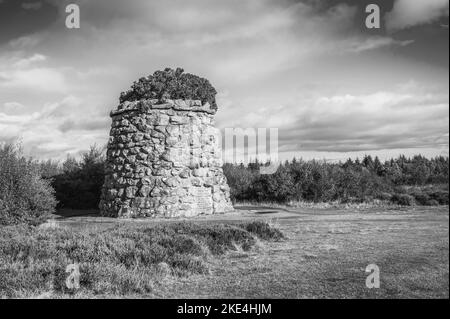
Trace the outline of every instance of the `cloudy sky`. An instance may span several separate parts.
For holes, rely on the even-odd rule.
[[[449,129],[449,69],[448,0],[302,0],[71,0],[0,0],[0,143],[20,139],[27,154],[40,158],[64,159],[68,154],[76,155],[95,143],[102,145],[106,143],[110,126],[109,111],[117,106],[119,93],[127,89],[135,79],[166,67],[182,67],[188,72],[207,77],[219,92],[217,122],[218,127],[267,128],[275,127],[279,129],[280,158],[292,157],[339,159],[369,153],[387,157],[401,154],[448,155]],[[370,30],[365,27],[365,5],[376,2],[381,8],[381,30]],[[81,29],[67,29],[65,8],[68,3],[78,3],[81,13]]]

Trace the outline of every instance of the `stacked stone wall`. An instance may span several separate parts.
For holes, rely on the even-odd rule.
[[[102,215],[118,217],[164,217],[193,216],[205,214],[223,213],[232,210],[227,182],[222,170],[221,150],[218,131],[214,126],[214,112],[207,102],[204,106],[200,101],[178,100],[168,100],[162,104],[155,100],[143,100],[132,102],[125,102],[119,105],[117,109],[111,112],[112,124],[108,146],[105,182],[103,187],[100,208]]]

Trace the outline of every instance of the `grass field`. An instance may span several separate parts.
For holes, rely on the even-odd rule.
[[[142,298],[449,298],[449,207],[378,208],[356,209],[336,209],[298,208],[276,209],[246,206],[234,213],[192,219],[190,234],[197,236],[200,229],[236,227],[256,220],[266,222],[283,233],[285,238],[264,238],[264,233],[251,235],[256,239],[246,246],[241,242],[234,243],[234,238],[225,239],[230,244],[223,251],[203,257],[201,248],[194,259],[202,258],[201,271],[175,272],[158,270],[158,279],[152,278],[151,288],[134,290],[107,289],[97,294],[87,290],[73,297],[118,297],[122,296]],[[122,221],[96,217],[95,212],[63,211],[55,222],[42,227],[52,229],[56,223],[59,229],[92,234],[106,232],[122,227],[129,227],[140,230],[155,227],[178,227],[184,220],[144,220]],[[368,264],[376,264],[380,270],[380,288],[368,289],[365,284],[367,274],[365,270]],[[26,296],[56,297],[50,293],[30,294]],[[198,242],[202,248],[207,241],[200,238]],[[184,238],[182,243],[191,246]],[[247,237],[238,235],[245,242]],[[173,258],[164,262],[170,264]],[[172,270],[178,266],[174,262]]]
[[[211,274],[204,276],[194,276],[180,280],[167,279],[167,283],[162,285],[152,297],[195,298],[199,297],[228,298],[232,297],[241,298],[449,298],[449,215],[448,207],[420,208],[398,210],[389,210],[375,209],[354,211],[316,210],[272,213],[267,209],[259,218],[277,218],[272,222],[288,237],[283,243],[267,243],[250,252],[233,252],[219,258],[212,266]],[[364,271],[368,264],[376,264],[380,270],[380,289],[367,289],[365,283],[368,274]]]

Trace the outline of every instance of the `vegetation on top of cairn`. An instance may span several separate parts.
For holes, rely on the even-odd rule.
[[[200,100],[204,103],[208,102],[213,110],[217,110],[217,106],[215,98],[217,92],[207,79],[199,77],[193,74],[185,73],[183,69],[179,68],[175,69],[167,68],[163,71],[157,71],[147,77],[143,77],[133,83],[130,90],[121,93],[120,98],[120,103],[127,101],[135,101],[143,99],[157,99],[161,101],[168,99],[181,99]]]

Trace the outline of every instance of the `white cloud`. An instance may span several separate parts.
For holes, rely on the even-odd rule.
[[[44,30],[9,42],[0,56],[0,136],[21,135],[28,146],[40,156],[60,157],[66,147],[76,151],[107,139],[110,120],[107,115],[116,104],[119,93],[139,77],[165,67],[183,67],[186,71],[207,77],[221,94],[218,98],[219,104],[218,123],[223,127],[278,127],[284,148],[292,150],[336,150],[378,148],[417,142],[418,146],[439,136],[446,129],[441,122],[448,116],[448,89],[440,89],[444,97],[406,85],[403,91],[391,85],[414,78],[423,83],[435,83],[442,79],[442,71],[429,70],[426,65],[409,61],[398,55],[385,53],[385,48],[408,46],[413,41],[399,41],[387,36],[368,36],[353,30],[358,7],[340,3],[324,12],[316,6],[320,1],[302,1],[290,6],[291,1],[242,0],[193,0],[188,3],[184,0],[138,0],[127,2],[116,0],[80,0],[83,14],[82,29],[73,33],[59,27],[65,21],[58,21]],[[60,18],[65,19],[64,5],[70,1],[48,0],[60,7]],[[19,112],[13,111],[12,101],[19,101],[28,107]],[[392,129],[391,140],[384,129]],[[415,133],[427,136],[420,140]],[[62,100],[61,93],[70,97]]]
[[[12,40],[8,43],[10,47],[14,50],[18,50],[27,49],[31,48],[39,44],[41,40],[38,36],[34,35],[29,35],[27,36],[23,36]]]
[[[66,157],[67,153],[76,153],[87,148],[94,143],[101,145],[105,144],[108,136],[109,122],[110,120],[107,114],[97,114],[94,112],[80,112],[81,106],[84,105],[84,100],[74,96],[68,96],[60,101],[51,103],[47,103],[41,107],[39,111],[19,114],[7,114],[0,111],[0,141],[10,141],[13,139],[20,139],[25,151],[39,158],[55,158],[62,159]],[[17,102],[11,102],[10,106],[19,105]],[[68,127],[61,126],[65,123],[71,123]]]
[[[30,115],[8,115],[4,113],[0,113],[0,124],[6,125],[7,124],[15,124],[22,125],[27,123],[31,120],[35,118],[34,116]]]
[[[41,66],[37,66],[36,64],[46,61],[47,57],[41,54],[34,54],[28,57],[19,57],[23,54],[20,52],[16,52],[15,56],[11,58],[0,57],[0,89],[10,90],[11,89],[28,90],[40,92],[63,92],[67,91],[67,87],[64,75],[61,69]]]
[[[0,72],[0,88],[9,89],[17,89],[32,90],[42,92],[65,92],[67,89],[64,77],[58,70],[47,68],[32,68],[34,69],[20,70],[16,70]]]
[[[347,48],[348,51],[358,53],[370,50],[373,50],[385,47],[392,46],[406,46],[410,44],[414,43],[414,40],[409,40],[399,41],[389,37],[370,37],[363,40],[359,39],[353,43],[350,43]]]
[[[24,68],[28,67],[32,64],[39,62],[45,61],[47,58],[46,56],[39,54],[35,54],[27,58],[23,58],[14,63],[13,66],[15,68]]]
[[[392,11],[386,14],[386,26],[388,30],[393,31],[399,30],[419,25],[431,23],[444,16],[449,16],[449,0],[396,0]]]
[[[448,143],[449,97],[448,93],[433,93],[425,88],[410,84],[391,91],[381,91],[365,94],[346,94],[323,96],[318,91],[316,96],[297,96],[297,101],[292,101],[290,97],[269,102],[253,98],[241,101],[242,105],[235,105],[229,112],[230,116],[221,118],[220,127],[254,127],[279,128],[280,147],[281,151],[314,152],[344,152],[415,148],[425,148],[448,149]]]
[[[6,112],[8,112],[20,110],[24,108],[24,105],[20,103],[16,102],[7,102],[5,103],[4,103],[2,108],[0,108],[0,111],[3,110]]]
[[[337,151],[374,150],[396,148],[421,147],[448,147],[448,140],[445,142],[445,134],[448,134],[448,120],[449,116],[448,103],[448,95],[437,98],[433,96],[423,97],[419,94],[394,92],[378,92],[373,94],[356,96],[348,95],[318,98],[312,107],[305,109],[299,114],[297,125],[291,127],[287,134],[294,134],[296,141],[301,141],[302,149],[310,150]]]

